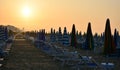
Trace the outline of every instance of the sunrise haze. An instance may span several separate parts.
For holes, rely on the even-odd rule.
[[[120,9],[120,0],[0,0],[0,25],[13,25],[21,29],[23,28],[27,31],[28,30],[33,30],[46,29],[47,32],[49,32],[51,27],[55,28],[57,31],[59,27],[62,27],[62,32],[64,27],[66,26],[68,31],[71,31],[72,27],[72,24],[75,24],[77,30],[79,31],[86,32],[87,30],[87,28],[88,22],[92,22],[91,23],[93,33],[97,32],[98,33],[104,32],[105,28],[106,19],[109,18],[111,23],[112,33],[116,27],[120,32],[120,19],[119,21],[120,13],[119,15]]]

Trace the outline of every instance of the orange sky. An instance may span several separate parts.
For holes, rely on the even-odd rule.
[[[96,33],[100,33],[104,31],[105,27],[105,23],[107,18],[110,18],[112,31],[116,28],[120,31],[120,22],[119,18],[120,14],[119,15],[120,9],[120,0],[0,0],[0,24],[9,25],[13,25],[22,29],[24,26],[25,30],[36,30],[44,28],[47,30],[45,31],[50,31],[51,26],[52,27],[56,29],[57,31],[59,26],[62,27],[62,31],[65,26],[66,26],[69,32],[70,30],[71,32],[72,24],[74,24],[76,25],[76,29],[83,32],[86,32],[87,28],[88,22],[91,22],[92,28],[93,33],[98,32]],[[22,11],[26,5],[31,11],[29,12],[31,12],[28,17],[25,17]]]

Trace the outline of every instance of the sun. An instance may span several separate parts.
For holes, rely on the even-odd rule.
[[[23,16],[27,17],[30,16],[31,12],[30,8],[26,6],[26,7],[23,8],[22,12]]]

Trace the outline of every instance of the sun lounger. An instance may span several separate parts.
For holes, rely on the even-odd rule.
[[[96,69],[100,68],[100,65],[90,56],[81,56],[81,61],[75,64],[72,68],[74,68],[78,70],[82,69],[83,68],[87,68]]]
[[[114,64],[112,63],[101,63],[102,68],[106,70],[113,70],[114,68]]]
[[[0,62],[1,64],[4,60],[4,58],[0,58]]]
[[[86,67],[95,69],[99,66],[98,65],[95,61],[93,61],[91,56],[80,56],[80,54],[75,51],[76,52],[69,52],[68,50],[64,50],[64,49],[50,43],[46,42],[40,42],[43,44],[42,47],[40,47],[41,50],[48,54],[48,55],[53,56],[54,61],[55,60],[58,60],[62,62],[61,65],[62,66],[66,65],[65,64],[69,65],[73,65],[79,69],[81,67]]]
[[[0,58],[0,68],[4,65],[2,64],[4,60],[4,58]]]
[[[0,61],[3,61],[4,59],[5,58],[0,58]]]
[[[44,42],[44,45],[41,47],[42,51],[43,51],[48,54],[48,55],[53,56],[53,60],[58,60],[62,62],[61,66],[62,65],[63,67],[65,63],[66,64],[70,61],[80,61],[80,58],[78,58],[78,54],[75,50],[75,52],[70,52],[62,48],[55,45],[53,45],[50,43]]]
[[[3,65],[4,64],[0,64],[0,69]]]
[[[66,51],[61,53],[63,53],[63,55],[57,55],[53,58],[56,60],[58,60],[62,62],[61,65],[64,66],[65,64],[69,65],[74,65],[72,64],[73,63],[69,64],[69,62],[77,62],[81,61],[81,57],[80,59],[78,53],[74,52],[70,52]]]

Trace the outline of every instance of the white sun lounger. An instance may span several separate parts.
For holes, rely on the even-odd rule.
[[[102,68],[106,70],[113,70],[114,68],[114,64],[112,63],[101,63]]]
[[[0,69],[3,65],[4,64],[0,64]]]

